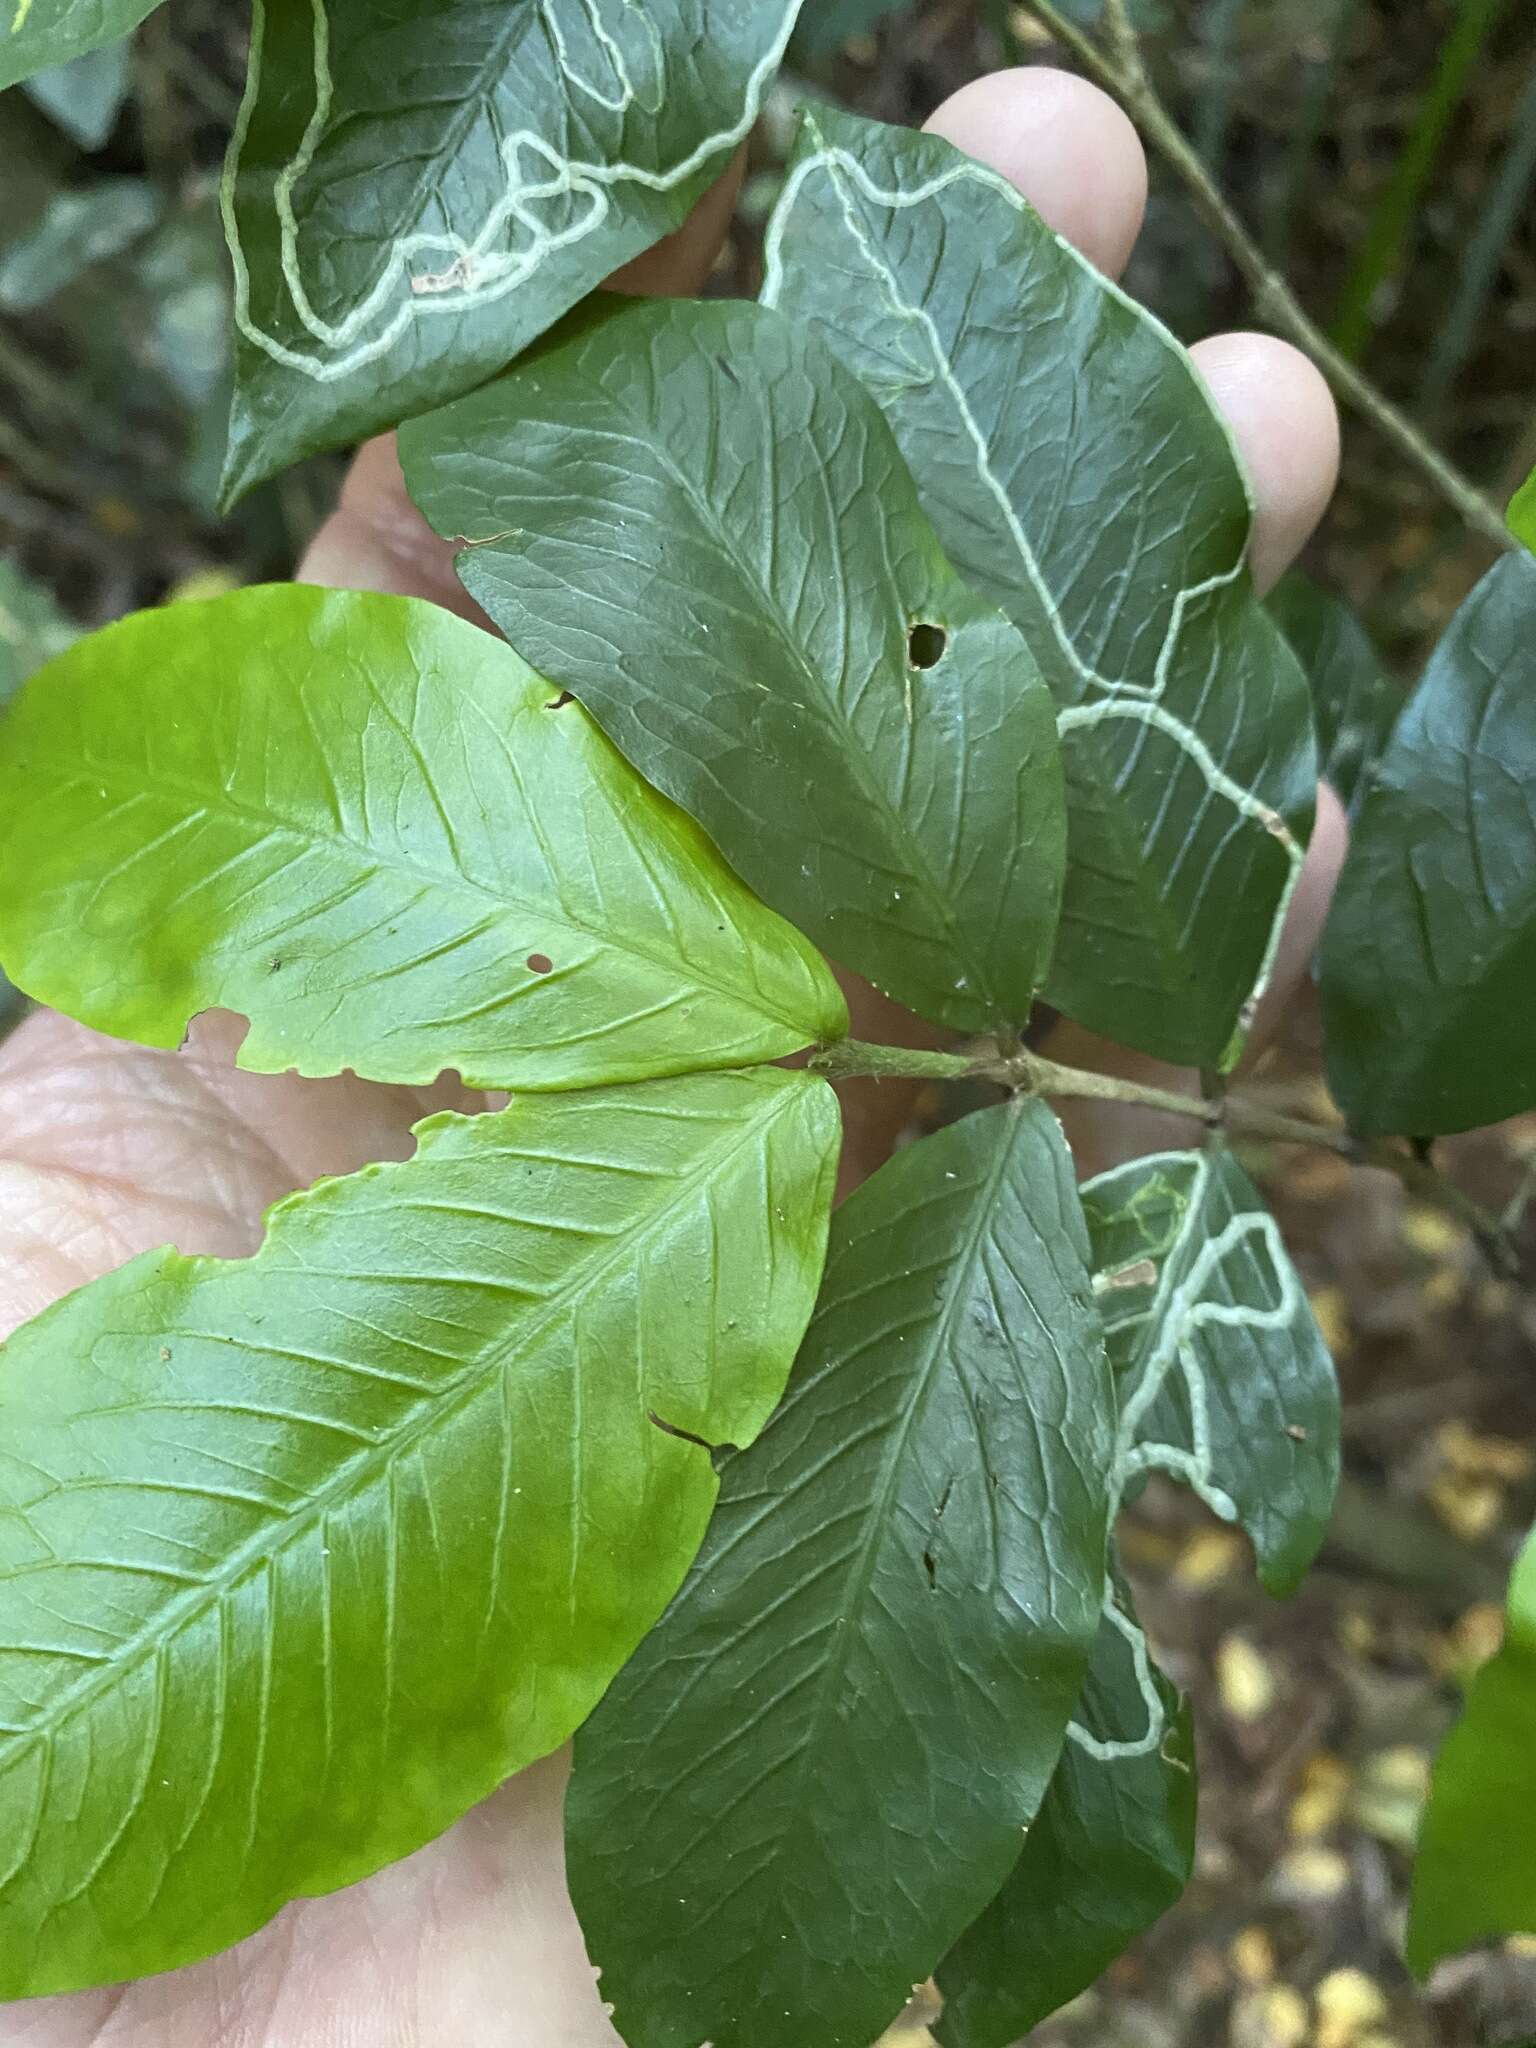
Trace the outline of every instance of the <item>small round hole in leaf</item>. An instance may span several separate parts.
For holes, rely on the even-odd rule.
[[[913,623],[909,635],[909,662],[914,669],[931,670],[943,659],[948,647],[948,635],[944,628],[929,622]]]
[[[549,974],[554,966],[549,957],[541,953],[533,953],[528,956],[526,963],[528,970],[537,975]]]

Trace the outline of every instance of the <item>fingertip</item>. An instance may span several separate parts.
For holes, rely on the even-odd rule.
[[[460,585],[454,567],[455,545],[435,534],[411,501],[405,486],[393,432],[366,441],[358,450],[343,482],[337,506],[314,534],[295,573],[296,581],[334,589],[377,592],[424,598],[494,632],[490,621]]]
[[[612,275],[606,288],[640,297],[694,296],[703,290],[729,230],[747,168],[747,149],[743,144],[715,184],[708,189],[683,225]]]
[[[1300,350],[1270,334],[1238,332],[1211,337],[1190,351],[1214,400],[1229,423],[1252,484],[1256,512],[1249,561],[1260,594],[1270,589],[1297,555],[1325,513],[1337,482],[1340,454],[1339,418],[1333,396],[1319,369]]]
[[[1107,275],[1117,276],[1125,266],[1142,224],[1148,189],[1147,159],[1135,127],[1120,106],[1097,86],[1074,74],[1041,65],[999,71],[961,88],[937,110],[924,126],[1008,179],[1053,228]]]
[[[1257,1012],[1247,1057],[1251,1060],[1273,1037],[1295,997],[1319,945],[1349,844],[1349,823],[1343,803],[1331,785],[1322,782],[1317,789],[1317,806],[1309,846],[1288,911],[1270,983]]]

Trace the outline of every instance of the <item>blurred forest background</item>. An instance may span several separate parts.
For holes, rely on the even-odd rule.
[[[1255,1156],[1301,1264],[1345,1382],[1347,1475],[1333,1534],[1306,1591],[1282,1607],[1254,1588],[1243,1541],[1172,1490],[1149,1490],[1125,1535],[1141,1608],[1166,1669],[1196,1697],[1203,1822],[1197,1876],[1184,1903],[1089,1995],[1035,2035],[1054,2048],[1478,2048],[1536,2038],[1536,1941],[1447,1967],[1421,1996],[1399,1961],[1404,1883],[1429,1764],[1467,1674],[1496,1645],[1507,1564],[1536,1507],[1536,1299],[1490,1272],[1454,1225],[1332,1157]],[[243,74],[245,17],[225,0],[170,0],[131,41],[0,95],[0,692],[78,631],[144,605],[286,574],[336,491],[340,458],[308,463],[219,519],[214,510],[231,333],[215,185]],[[1135,0],[1157,90],[1266,256],[1351,359],[1498,505],[1536,462],[1536,0]],[[1418,471],[1359,415],[1346,414],[1345,484],[1284,613],[1343,732],[1387,714],[1491,553]],[[1063,60],[1027,6],[1000,0],[810,0],[792,64],[760,124],[739,216],[716,276],[721,292],[751,291],[799,100],[824,93],[887,121],[918,122],[958,85],[1001,64]],[[1234,262],[1193,211],[1184,184],[1154,160],[1154,198],[1127,283],[1183,337],[1260,321]],[[1457,1144],[1457,1169],[1483,1201],[1522,1218],[1536,1165],[1536,1118]],[[1277,1106],[1320,1108],[1314,1021],[1303,1004],[1255,1083]],[[1062,0],[1062,13],[1092,29],[1098,0]],[[925,2040],[922,2002],[892,2040]]]

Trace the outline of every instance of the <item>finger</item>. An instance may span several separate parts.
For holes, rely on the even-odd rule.
[[[962,89],[938,110],[927,127],[1009,178],[1051,225],[1110,277],[1122,272],[1140,228],[1147,194],[1147,163],[1132,122],[1116,103],[1088,81],[1044,66],[997,73]],[[1264,334],[1231,333],[1210,338],[1191,352],[1230,426],[1251,479],[1256,509],[1250,561],[1261,592],[1273,586],[1316,527],[1337,483],[1339,423],[1328,385],[1308,359],[1290,345]]]
[[[453,545],[434,535],[407,495],[391,433],[364,444],[349,470],[335,510],[315,534],[298,567],[297,580],[332,588],[372,590],[425,597],[490,629],[490,622],[462,589],[453,570]],[[717,256],[732,216],[745,166],[745,154],[739,151],[728,170],[705,195],[683,226],[611,277],[613,289],[651,296],[684,296],[700,291]]]
[[[638,296],[693,296],[701,291],[716,261],[732,220],[747,166],[747,150],[744,144],[723,176],[706,193],[682,227],[614,274],[609,281],[610,289]]]
[[[1318,790],[1316,815],[1310,844],[1289,909],[1268,988],[1258,1007],[1250,1039],[1250,1057],[1262,1051],[1276,1032],[1316,952],[1348,847],[1349,829],[1343,805],[1331,787],[1323,783]]]
[[[366,442],[357,453],[343,483],[337,506],[316,532],[296,569],[296,580],[333,589],[378,591],[426,598],[480,624],[489,624],[454,575],[454,545],[436,535],[408,497],[397,454],[394,433]]]
[[[1042,66],[1006,70],[972,82],[945,101],[925,127],[1007,178],[1054,229],[1108,276],[1119,275],[1141,228],[1148,190],[1147,161],[1139,138],[1128,116],[1105,92],[1074,74]]]
[[[1225,333],[1196,344],[1191,353],[1215,401],[1229,423],[1250,479],[1256,511],[1249,560],[1260,595],[1269,590],[1294,560],[1324,514],[1338,479],[1341,434],[1336,406],[1325,379],[1308,358],[1290,344],[1262,333]]]
[[[945,101],[925,126],[1009,179],[1053,226],[1108,273],[1122,268],[1140,228],[1147,192],[1147,162],[1132,123],[1109,96],[1072,74],[1039,66],[1005,71],[973,82]],[[922,1082],[847,1083],[842,1090],[846,1134],[840,1187],[845,1193],[879,1165],[920,1105]],[[931,1045],[942,1035],[902,1012],[862,981],[846,974],[842,979],[855,1037]]]

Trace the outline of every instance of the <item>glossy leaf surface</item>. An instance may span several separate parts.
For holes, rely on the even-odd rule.
[[[1358,614],[1349,604],[1296,571],[1283,581],[1269,600],[1269,607],[1299,660],[1310,685],[1319,749],[1319,773],[1333,785],[1352,817],[1363,800],[1368,777],[1385,748],[1406,700],[1404,693],[1383,662]]]
[[[1536,756],[1536,560],[1522,551],[1505,556],[1459,609],[1395,732],[1361,812],[1323,943],[1322,984],[1330,1086],[1353,1126],[1364,1132],[1431,1136],[1488,1125],[1536,1105],[1536,1040],[1529,1015],[1536,984]]]
[[[878,408],[821,346],[778,315],[743,303],[608,302],[584,313],[501,380],[405,430],[400,440],[409,488],[438,532],[471,541],[458,564],[464,583],[528,660],[583,699],[631,762],[697,818],[751,887],[837,958],[933,1021],[973,1030],[1024,1020],[1049,958],[1059,893],[1064,828],[1060,771],[1049,697],[1020,634],[960,581],[944,559]]]
[[[1007,182],[942,141],[819,108],[809,117],[770,236],[765,300],[815,328],[875,395],[891,422],[942,544],[958,569],[1022,628],[1057,698],[1068,780],[1069,860],[1060,941],[1047,994],[1062,1010],[1115,1039],[1171,1059],[1210,1067],[1232,1057],[1256,989],[1267,978],[1282,910],[1298,869],[1315,799],[1315,762],[1305,682],[1275,626],[1254,599],[1246,564],[1252,507],[1228,432],[1185,353],[1160,326],[1055,237]]]
[[[1181,1895],[1194,1863],[1196,1787],[1190,1717],[1166,1679],[1150,1663],[1123,1588],[1113,1619],[1106,1613],[1063,1754],[1015,1868],[994,1901],[957,1944],[936,1975],[945,2005],[934,2035],[943,2048],[1005,2048],[1082,1991]]]
[[[317,448],[337,445],[451,398],[493,374],[617,268],[680,225],[752,127],[799,11],[800,0],[514,0],[428,0],[404,9],[381,0],[300,0],[274,9],[256,0],[248,90],[226,166],[225,225],[235,267],[240,359],[225,489],[234,493]]]
[[[7,706],[24,679],[78,638],[78,630],[59,608],[51,593],[8,560],[0,557],[0,712]],[[0,1036],[11,1027],[23,1010],[19,993],[7,977],[0,972]]]
[[[156,6],[159,0],[11,0],[0,17],[0,90],[47,67],[60,65],[116,39],[138,25]]]
[[[546,1090],[767,1061],[847,1028],[832,974],[801,937],[751,898],[692,824],[633,773],[582,712],[491,636],[423,601],[281,585],[138,615],[79,644],[26,689],[0,733],[0,871],[29,877],[0,900],[0,961],[26,991],[101,1030],[153,1045],[175,1046],[200,1010],[226,1006],[252,1019],[239,1059],[246,1068],[424,1083],[453,1067],[472,1085]]]
[[[1435,1764],[1428,1807],[1420,1831],[1407,1938],[1408,1961],[1421,1977],[1447,1954],[1506,1935],[1536,1932],[1536,1841],[1529,1823],[1536,1801],[1536,1542],[1531,1541],[1520,1558],[1510,1586],[1504,1645],[1474,1678],[1462,1718],[1452,1730]]]
[[[717,1489],[707,1451],[675,1434],[747,1443],[772,1411],[811,1308],[822,1259],[838,1119],[830,1089],[807,1076],[767,1069],[525,1101],[500,1114],[425,1124],[415,1160],[323,1184],[273,1210],[263,1251],[239,1263],[154,1253],[68,1298],[11,1338],[0,1374],[0,1998],[38,1995],[167,1969],[243,1938],[289,1898],[344,1886],[429,1840],[515,1770],[564,1741],[674,1592],[703,1533]]]
[[[1192,1487],[1218,1517],[1241,1524],[1254,1543],[1262,1582],[1276,1595],[1294,1590],[1322,1539],[1337,1486],[1340,1424],[1337,1378],[1303,1286],[1263,1199],[1231,1154],[1219,1149],[1157,1155],[1101,1175],[1083,1188],[1095,1277],[1121,1406],[1117,1470],[1120,1493],[1150,1471],[1162,1471]]]
[[[1068,1154],[1045,1107],[1020,1103],[983,1112],[903,1151],[837,1212],[825,1286],[783,1407],[756,1446],[724,1465],[720,1506],[686,1587],[581,1732],[567,1814],[569,1880],[603,1987],[629,2048],[866,2048],[1002,1883],[1051,1775],[1096,1634],[1105,1578],[1106,1494],[1114,1401],[1083,1261],[1087,1250]]]

